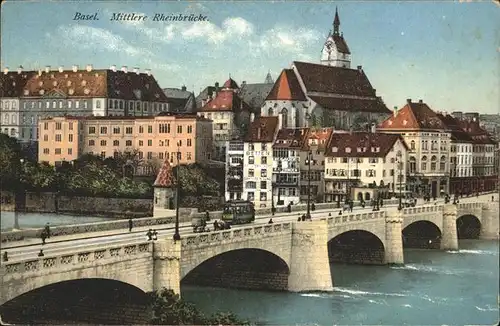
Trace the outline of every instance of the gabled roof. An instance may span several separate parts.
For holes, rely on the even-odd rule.
[[[239,87],[237,83],[231,78],[230,78],[223,84],[223,88],[235,89],[239,89]]]
[[[279,127],[279,121],[278,117],[262,116],[264,117],[257,117],[254,121],[250,123],[247,134],[245,138],[245,142],[274,142],[274,138],[277,131]]]
[[[437,115],[445,125],[448,131],[449,130],[451,134],[451,140],[460,143],[472,143],[473,141],[469,135],[461,128],[459,120],[448,114],[446,114],[438,113]]]
[[[305,146],[309,130],[309,128],[299,128],[293,129],[289,128],[285,128],[279,130],[272,148],[301,149]]]
[[[298,80],[293,70],[291,69],[283,69],[278,79],[275,83],[272,89],[265,100],[290,100],[305,101],[307,100],[302,90]]]
[[[466,132],[468,133],[474,144],[480,145],[483,144],[495,145],[498,143],[495,142],[487,131],[480,127],[479,121],[459,120],[460,127]]]
[[[221,87],[215,86],[208,86],[200,92],[196,97],[196,108],[200,109],[203,105],[203,100],[205,100],[212,96],[215,92],[219,92],[221,89]]]
[[[389,114],[390,111],[382,100],[378,97],[370,99],[345,98],[341,97],[319,96],[310,96],[311,99],[322,107],[326,109],[346,111],[367,112],[378,113],[382,113]]]
[[[417,103],[407,100],[407,104],[394,114],[379,124],[378,129],[383,130],[446,130],[447,128],[445,125],[437,115],[427,104],[422,102],[421,100]]]
[[[359,69],[353,69],[309,63],[295,61],[293,64],[294,65],[304,84],[308,96],[312,92],[347,95],[367,97],[376,97],[376,92],[373,88],[363,70],[359,66]]]
[[[233,90],[227,89],[223,89],[218,92],[215,98],[211,100],[202,107],[198,112],[215,112],[213,111],[221,112],[225,111],[232,112],[247,111],[251,111],[251,107],[238,96]]]
[[[49,97],[53,96],[66,97],[92,97],[113,98],[127,100],[167,102],[167,98],[155,79],[151,74],[119,71],[121,70],[114,71],[109,69],[91,70],[80,70],[75,71],[71,70],[55,71],[44,72],[25,71],[20,73],[14,72],[10,72],[6,74],[2,74],[0,78],[1,88],[5,90],[4,95],[16,97]]]
[[[168,158],[163,163],[163,164],[159,171],[156,179],[153,185],[155,187],[162,187],[166,188],[169,187],[173,187],[175,184],[175,180],[173,176],[173,171]]]
[[[240,90],[239,95],[253,110],[258,112],[274,85],[273,83],[269,84],[267,83],[249,84],[243,83]]]
[[[355,132],[353,133],[333,133],[325,153],[325,156],[336,157],[385,157],[393,147],[397,140],[400,140],[405,148],[409,149],[401,136],[397,134],[362,132]]]
[[[309,129],[309,134],[308,132],[307,138],[303,147],[302,150],[306,150],[315,149],[324,151],[328,144],[331,139],[334,129],[330,127],[331,128],[313,128]]]

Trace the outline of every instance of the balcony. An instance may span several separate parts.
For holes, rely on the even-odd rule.
[[[227,191],[234,192],[239,192],[243,191],[243,181],[241,180],[229,180],[227,186]]]
[[[291,180],[279,180],[275,182],[273,182],[273,186],[276,187],[285,187],[283,186],[298,187],[299,185],[299,179],[295,180],[289,179]]]
[[[300,169],[297,167],[285,168],[277,167],[273,167],[273,172],[276,173],[300,173]]]

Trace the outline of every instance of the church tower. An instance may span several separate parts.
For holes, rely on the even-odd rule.
[[[351,60],[351,54],[343,35],[340,31],[340,21],[337,8],[336,7],[335,15],[333,23],[333,33],[330,31],[323,48],[321,56],[321,64],[338,67],[350,68]]]

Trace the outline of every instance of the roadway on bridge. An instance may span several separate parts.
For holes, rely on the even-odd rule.
[[[109,234],[105,236],[92,236],[96,233],[87,233],[64,236],[54,237],[52,243],[50,238],[43,246],[40,239],[31,239],[37,243],[23,244],[19,244],[24,241],[16,242],[18,245],[5,246],[1,252],[2,258],[4,251],[8,252],[9,262],[21,261],[28,259],[36,259],[40,249],[43,249],[44,254],[48,256],[74,253],[79,251],[90,250],[111,246],[118,246],[147,240],[146,231],[152,227],[147,226],[134,229],[130,232],[122,229],[118,230],[104,231]],[[293,222],[305,212],[293,212],[273,216],[269,215],[265,216],[257,216],[255,221],[252,225],[266,225],[272,216],[274,223]],[[171,237],[174,233],[174,228],[173,224],[155,226],[158,233],[158,240],[166,236]],[[327,210],[318,210],[311,213],[313,219],[328,217],[329,212],[335,217],[338,213],[339,209],[329,209]],[[180,233],[182,237],[198,234],[193,232],[190,222],[180,224]],[[354,208],[353,213],[368,213],[372,211],[372,207],[358,208]],[[417,207],[428,206],[432,206],[443,203],[443,200],[438,200],[425,205],[421,201]],[[461,202],[477,201],[478,197],[461,198]],[[237,229],[250,226],[250,224],[244,224],[240,225],[234,225],[231,229]],[[383,210],[396,209],[397,205],[384,205]],[[480,200],[485,201],[486,197],[481,195]],[[208,225],[213,232],[213,227],[210,222]],[[350,212],[344,212],[345,216]],[[68,237],[64,240],[60,240],[64,237]],[[491,201],[491,195],[488,196]]]

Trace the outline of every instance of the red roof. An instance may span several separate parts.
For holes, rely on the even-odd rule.
[[[292,100],[305,101],[307,100],[302,90],[298,80],[293,70],[291,69],[283,69],[280,75],[266,99],[267,100]]]
[[[0,78],[0,90],[4,90],[5,95],[17,97],[50,97],[54,96],[73,97],[93,97],[114,98],[128,100],[143,101],[166,102],[167,98],[153,76],[145,73],[125,72],[119,70],[115,71],[111,70],[89,70],[79,70],[75,71],[71,70],[41,72],[27,71],[19,73],[15,72],[10,72],[7,74],[2,74]]]
[[[444,114],[438,113],[437,115],[445,125],[446,127],[450,132],[452,141],[458,142],[461,143],[469,143],[473,142],[472,138],[468,135],[468,133],[464,131],[460,125],[460,121],[452,116],[448,114]]]
[[[311,128],[307,136],[307,139],[302,149],[305,150],[309,150],[311,149],[310,140],[315,140],[316,144],[317,145],[311,145],[316,147],[320,150],[324,150],[327,146],[331,138],[333,132],[333,128]]]
[[[233,91],[228,89],[223,89],[217,93],[216,97],[204,105],[199,111],[201,112],[224,111],[236,112],[237,111],[251,111],[251,107],[239,97],[240,96]]]
[[[250,124],[245,140],[247,142],[273,142],[277,131],[279,127],[279,121],[278,117],[272,116],[262,116],[257,118]]]
[[[295,62],[293,63],[305,86],[307,94],[314,92],[359,96],[376,98],[376,93],[362,69],[353,69],[301,62]]]
[[[355,98],[337,97],[315,96],[310,96],[311,99],[322,107],[326,109],[345,111],[366,112],[381,113],[385,113],[389,115],[390,111],[379,97],[377,97],[370,99],[361,99]]]
[[[417,103],[411,102],[411,100],[407,100],[407,104],[395,114],[385,120],[379,124],[378,129],[383,130],[446,130],[447,128],[445,125],[437,115],[427,104],[420,101]]]
[[[175,180],[173,176],[173,171],[169,161],[169,159],[166,159],[160,169],[156,179],[154,183],[154,187],[173,187],[175,184]]]
[[[231,78],[230,78],[223,84],[223,88],[234,89],[239,89],[239,87],[237,83]]]
[[[343,133],[341,134],[333,133],[324,156],[337,157],[385,157],[393,147],[397,140],[401,141],[403,145],[407,148],[406,144],[401,136],[397,134],[363,132],[362,132],[357,132],[353,133]]]
[[[498,143],[493,140],[488,132],[481,127],[478,120],[473,121],[463,120],[459,120],[460,127],[466,132],[468,133],[474,144],[486,144],[495,145]]]
[[[283,129],[279,129],[273,148],[280,148],[301,149],[305,145],[309,131],[309,128],[298,128],[296,129],[287,128]]]

